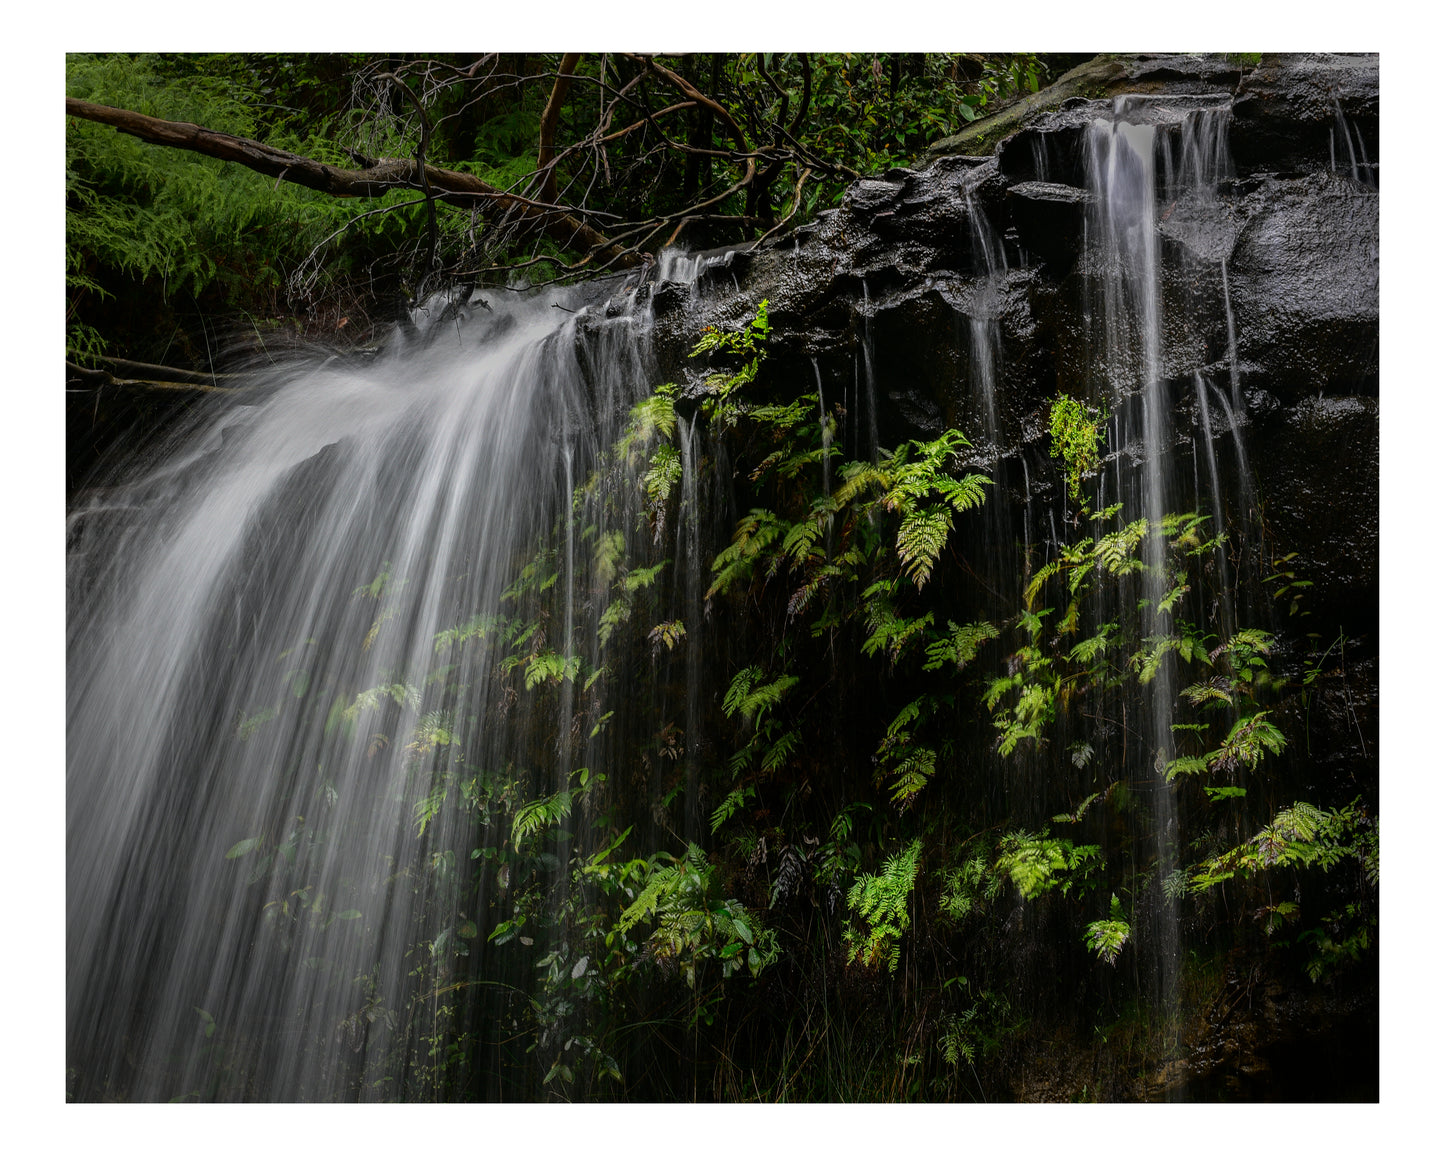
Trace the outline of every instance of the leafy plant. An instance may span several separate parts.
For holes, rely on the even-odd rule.
[[[899,941],[910,925],[909,908],[922,850],[922,839],[915,839],[886,860],[877,874],[860,874],[847,893],[848,908],[864,922],[861,930],[851,923],[844,928],[849,960],[870,967],[885,961],[889,972],[897,968],[900,950]]]
[[[1087,503],[1083,501],[1080,488],[1083,479],[1096,473],[1100,463],[1100,451],[1104,444],[1103,417],[1097,409],[1065,395],[1060,395],[1050,404],[1049,429],[1051,440],[1050,456],[1062,459],[1069,496],[1074,503],[1087,509]]]
[[[1099,959],[1113,965],[1128,940],[1131,930],[1129,923],[1123,919],[1123,912],[1117,895],[1111,895],[1109,919],[1091,922],[1085,930],[1084,941],[1086,946],[1096,954]]]

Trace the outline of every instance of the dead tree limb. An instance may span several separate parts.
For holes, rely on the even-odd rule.
[[[335,196],[377,197],[396,189],[421,187],[415,158],[383,158],[361,170],[344,169],[278,149],[258,141],[209,130],[194,124],[170,121],[66,97],[66,114],[104,124],[150,143],[184,149],[242,165],[260,173]],[[642,256],[617,244],[563,206],[546,204],[495,188],[471,175],[428,165],[420,166],[427,187],[437,198],[454,203],[481,203],[497,214],[519,219],[539,229],[567,248],[588,250],[583,264],[599,256],[609,264],[631,267],[642,263]]]

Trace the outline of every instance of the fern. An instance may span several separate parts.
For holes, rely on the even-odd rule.
[[[766,549],[787,529],[788,525],[767,509],[755,509],[738,522],[731,544],[718,554],[711,566],[716,577],[704,597],[710,599],[716,594],[725,592],[734,582],[751,579],[754,565]]]
[[[652,459],[650,467],[641,482],[651,506],[659,509],[669,498],[673,488],[681,478],[682,468],[679,451],[673,446],[665,444],[659,447]]]
[[[1076,845],[1070,840],[1049,837],[1045,831],[1035,834],[1017,830],[1001,839],[994,869],[1010,878],[1022,898],[1029,900],[1058,887],[1064,894],[1076,887],[1082,887],[1102,861],[1101,848],[1095,844]]]
[[[575,655],[565,658],[553,651],[547,650],[529,656],[524,662],[524,682],[527,689],[532,689],[544,682],[560,683],[564,681],[574,681],[580,670],[582,661],[581,656]]]
[[[937,756],[934,750],[924,747],[917,747],[910,750],[906,756],[891,769],[894,779],[891,797],[900,810],[906,810],[935,773]]]
[[[846,893],[849,910],[864,921],[867,930],[860,933],[850,924],[844,932],[849,946],[848,960],[870,966],[886,959],[889,972],[895,970],[899,959],[899,940],[911,923],[908,908],[917,874],[922,845],[921,839],[915,839],[908,846],[885,861],[878,875],[860,875]]]
[[[1121,906],[1117,895],[1111,895],[1109,919],[1092,922],[1087,926],[1084,936],[1084,943],[1103,961],[1113,965],[1132,932],[1129,923],[1123,919]]]
[[[512,831],[512,841],[515,845],[549,827],[559,824],[570,815],[573,800],[571,791],[565,789],[554,794],[530,802],[522,806],[515,814]]]
[[[1209,764],[1205,758],[1194,756],[1182,756],[1172,760],[1167,764],[1164,775],[1166,781],[1171,781],[1180,774],[1193,775],[1202,773],[1208,769]]]
[[[975,658],[978,650],[984,643],[998,637],[998,630],[989,622],[979,622],[960,626],[949,620],[947,628],[948,634],[942,639],[930,644],[926,649],[926,660],[923,667],[925,671],[937,670],[950,662],[958,671]]]
[[[385,700],[390,699],[399,706],[409,706],[413,709],[418,709],[421,702],[421,693],[418,688],[404,681],[383,683],[359,693],[351,704],[343,711],[343,717],[348,721],[355,721],[362,713],[376,710]]]
[[[1118,631],[1117,623],[1110,622],[1104,624],[1095,635],[1075,645],[1069,652],[1070,659],[1081,664],[1091,664],[1106,652],[1111,635]]]
[[[952,515],[945,506],[932,506],[919,510],[911,511],[904,519],[898,532],[896,548],[906,574],[920,591],[925,586],[952,528]]]
[[[939,902],[941,913],[958,923],[971,914],[983,914],[987,904],[998,898],[1002,891],[1004,875],[993,870],[985,855],[979,852],[959,865],[944,872]]]
[[[669,622],[665,622],[653,627],[647,636],[654,654],[658,653],[664,645],[670,652],[686,635],[686,627],[680,619]]]
[[[769,683],[762,683],[762,670],[754,665],[742,669],[734,676],[724,697],[723,708],[728,718],[740,713],[745,720],[757,722],[767,710],[779,703],[783,697],[799,680],[796,676],[784,675]]]
[[[454,741],[454,723],[449,712],[434,710],[422,716],[415,725],[412,736],[406,747],[408,753],[418,756],[427,755],[442,747],[450,746]]]
[[[731,791],[711,814],[710,821],[710,830],[714,834],[735,814],[740,810],[748,799],[754,795],[753,787],[738,787]]]
[[[1139,519],[1120,530],[1100,538],[1094,551],[1098,563],[1105,572],[1114,576],[1143,569],[1143,563],[1133,556],[1148,531],[1148,519]]]
[[[1255,770],[1266,752],[1279,756],[1286,744],[1285,737],[1268,718],[1270,711],[1264,710],[1236,722],[1221,747],[1207,756],[1211,769],[1230,771],[1240,768]]]
[[[483,613],[475,616],[464,624],[439,632],[434,639],[434,648],[438,653],[452,646],[474,639],[484,639],[499,627],[512,625],[513,621],[504,615]]]

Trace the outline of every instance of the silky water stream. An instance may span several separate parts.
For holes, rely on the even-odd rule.
[[[615,493],[598,540],[578,541],[570,514],[608,447],[652,385],[645,364],[646,309],[589,310],[585,300],[544,295],[454,309],[366,364],[337,358],[304,359],[253,386],[254,402],[227,406],[178,438],[168,458],[71,513],[67,792],[67,1038],[72,1096],[84,1100],[425,1098],[425,1071],[439,1028],[408,1009],[436,978],[424,945],[478,933],[455,889],[476,832],[453,802],[460,791],[505,790],[503,768],[531,767],[528,797],[566,791],[599,741],[575,672],[596,667],[597,613],[572,593],[608,581],[637,541],[637,510]],[[519,652],[538,682],[559,685],[541,717],[525,717],[498,699],[497,665],[516,654],[525,563],[545,575],[532,583],[534,614],[562,627],[559,647]]]

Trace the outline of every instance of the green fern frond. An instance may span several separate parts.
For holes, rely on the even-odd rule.
[[[934,564],[940,555],[952,528],[952,514],[945,506],[931,506],[907,513],[900,527],[897,538],[897,552],[904,565],[904,570],[920,591],[926,585]]]
[[[565,789],[554,794],[527,803],[518,810],[514,818],[511,840],[515,846],[525,839],[549,827],[559,824],[570,815],[572,806],[572,793]]]
[[[1122,910],[1117,895],[1111,895],[1110,914],[1108,919],[1092,922],[1087,926],[1083,939],[1085,944],[1104,962],[1113,965],[1130,936],[1131,927],[1122,917]]]
[[[1069,653],[1070,659],[1081,664],[1090,664],[1107,651],[1110,636],[1118,630],[1117,624],[1111,622],[1103,625],[1098,633],[1074,646]]]
[[[851,886],[846,897],[849,909],[866,923],[866,931],[858,933],[851,924],[844,930],[849,947],[849,961],[869,965],[885,959],[890,971],[896,968],[898,960],[897,942],[910,925],[908,906],[918,871],[918,863],[922,847],[922,839],[915,839],[905,848],[886,860],[878,875],[860,875]]]
[[[999,637],[999,632],[993,624],[986,622],[971,623],[960,626],[950,620],[947,625],[948,633],[946,637],[929,645],[926,649],[925,671],[937,670],[951,661],[959,671],[975,658],[979,649],[984,643]]]
[[[752,786],[734,788],[723,801],[712,813],[710,820],[710,830],[714,834],[736,813],[742,808],[748,798],[752,797],[754,793]]]
[[[575,679],[581,667],[582,657],[577,655],[565,657],[551,650],[547,650],[530,656],[525,662],[524,680],[526,688],[530,690],[544,682],[558,683]]]
[[[906,757],[892,768],[893,781],[892,800],[902,810],[907,810],[934,774],[936,769],[937,754],[932,748],[916,747],[910,750]]]
[[[355,721],[361,713],[376,710],[386,699],[390,699],[399,706],[409,706],[413,709],[419,708],[421,701],[421,690],[405,681],[382,683],[359,693],[342,714],[347,721]]]

